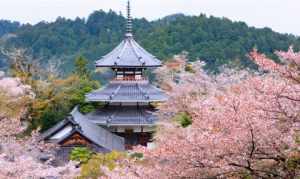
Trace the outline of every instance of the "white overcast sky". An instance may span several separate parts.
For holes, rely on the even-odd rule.
[[[249,26],[263,27],[267,26],[278,32],[291,33],[298,35],[300,35],[300,0],[131,0],[133,12],[132,13],[134,17],[144,17],[150,20],[158,19],[164,16],[180,12],[191,15],[198,15],[202,13],[219,17],[226,17],[236,21],[245,21]],[[0,19],[16,20],[25,23],[29,23],[33,24],[43,20],[48,21],[53,21],[59,16],[75,19],[75,17],[86,17],[95,10],[103,9],[103,10],[107,11],[111,9],[117,12],[125,13],[126,0],[0,0]]]

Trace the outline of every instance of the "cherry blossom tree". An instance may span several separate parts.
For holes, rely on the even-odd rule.
[[[30,89],[30,86],[24,85],[23,86],[20,80],[16,78],[6,77],[2,76],[1,78],[0,76],[0,120],[1,126],[5,126],[6,127],[1,127],[0,132],[0,137],[5,135],[8,136],[19,133],[21,131],[22,131],[20,118],[25,111],[25,108],[28,101],[33,98],[34,94],[33,95]]]
[[[54,147],[40,143],[38,138],[39,134],[35,132],[30,136],[20,138],[17,135],[24,131],[27,127],[21,119],[26,111],[27,104],[34,96],[31,90],[30,86],[24,85],[21,82],[19,78],[4,77],[3,74],[0,78],[0,178],[18,178],[22,179],[33,178],[44,178],[48,177],[61,178],[73,178],[78,174],[78,170],[73,163],[69,163],[64,166],[56,167],[50,165],[52,160],[51,158],[45,163],[39,160],[39,156],[45,151]]]
[[[15,157],[13,158],[8,156],[4,154],[0,154],[0,178],[12,179],[17,178],[23,179],[32,178],[45,178],[49,177],[54,178],[74,178],[78,174],[77,170],[72,163],[67,164],[66,166],[58,167],[54,167],[50,165],[43,164],[38,162],[33,158],[29,156],[23,155],[19,157]]]
[[[255,50],[249,54],[253,61],[258,64],[260,68],[271,73],[256,74],[249,72],[232,72],[215,76],[209,76],[201,70],[192,75],[182,74],[183,80],[178,83],[171,83],[172,89],[169,93],[170,97],[169,101],[161,106],[161,121],[156,137],[156,148],[151,150],[137,147],[136,152],[141,152],[145,155],[143,161],[134,161],[130,160],[120,161],[124,165],[116,171],[109,173],[110,177],[127,178],[179,178],[186,177],[195,178],[228,177],[283,178],[293,178],[300,175],[300,151],[299,136],[300,122],[299,117],[300,109],[299,56],[291,49],[287,52],[275,52],[282,60],[282,64],[277,64]],[[183,128],[172,119],[175,114],[183,111],[191,115],[193,122],[189,127]]]

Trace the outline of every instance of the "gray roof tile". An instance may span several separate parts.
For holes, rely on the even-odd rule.
[[[101,89],[97,90],[94,91],[86,95],[86,101],[91,102],[144,102],[156,102],[163,101],[167,100],[167,96],[165,95],[163,91],[148,83],[138,83],[130,82],[124,83],[119,82],[121,83],[110,83],[106,86]]]
[[[55,133],[57,132],[63,128],[72,121],[67,120],[69,119],[65,119],[59,122],[55,125],[46,131],[42,133],[40,137],[42,141],[43,140],[44,140],[51,136]]]
[[[153,126],[158,120],[157,116],[155,114],[155,110],[150,107],[142,106],[136,107],[138,106],[107,106],[103,108],[91,113],[86,115],[87,118],[94,123],[97,124],[105,126],[115,126],[128,125],[133,126],[131,125],[138,126]]]
[[[55,126],[49,129],[49,130],[42,134],[42,138],[43,140],[47,140],[58,132],[63,129],[66,124],[72,124],[73,128],[72,132],[69,133],[61,138],[60,140],[56,141],[58,143],[63,140],[64,140],[74,133],[75,130],[91,141],[95,144],[104,148],[110,151],[114,150],[123,151],[125,150],[125,143],[124,138],[121,137],[116,135],[105,129],[104,128],[97,125],[91,121],[85,116],[78,111],[78,107],[75,107],[73,111],[71,113],[72,117],[69,117],[55,125]]]
[[[116,66],[121,67],[157,67],[162,65],[160,61],[156,57],[152,55],[144,49],[136,42],[132,36],[127,36],[115,49],[100,59],[100,60],[96,61],[96,67],[112,67]]]
[[[78,123],[81,128],[82,133],[90,140],[94,142],[96,144],[110,150],[117,150],[121,151],[125,150],[124,145],[124,138],[120,137],[101,127],[97,125],[96,125],[90,121],[83,115],[79,112],[77,106],[71,113],[75,122]]]

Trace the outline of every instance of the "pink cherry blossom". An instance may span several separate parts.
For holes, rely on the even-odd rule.
[[[134,151],[144,153],[144,159],[140,161],[130,160],[121,161],[122,165],[116,171],[107,173],[113,178],[119,176],[143,178],[183,178],[236,177],[240,178],[249,175],[255,178],[292,178],[299,175],[299,170],[295,168],[287,168],[287,162],[291,158],[300,156],[300,148],[297,139],[299,135],[300,122],[299,118],[300,108],[300,84],[290,77],[297,78],[295,68],[284,65],[277,64],[263,55],[254,50],[250,55],[260,67],[271,72],[263,75],[244,71],[237,71],[225,70],[225,73],[215,76],[209,76],[201,69],[195,74],[190,74],[183,72],[176,74],[179,80],[176,84],[171,77],[162,82],[167,83],[171,86],[169,93],[170,99],[160,107],[161,122],[155,137],[156,149],[148,149],[139,147]],[[183,128],[172,120],[173,116],[179,112],[187,112],[193,118],[193,123],[188,128]],[[165,66],[164,73],[168,74]]]
[[[56,146],[42,144],[38,139],[39,135],[36,131],[31,136],[20,138],[16,137],[16,135],[21,133],[26,129],[26,125],[20,119],[26,109],[26,102],[23,106],[24,101],[34,97],[34,95],[31,91],[29,86],[23,85],[18,78],[5,77],[3,75],[0,80],[0,106],[1,104],[0,113],[0,179],[12,179],[45,178],[49,177],[58,178],[74,178],[79,175],[78,170],[73,163],[69,163],[64,166],[56,167],[50,165],[49,162],[43,163],[37,159],[42,153],[42,151],[49,151]],[[13,111],[14,116],[7,112],[8,111]],[[16,109],[20,107],[20,111]]]

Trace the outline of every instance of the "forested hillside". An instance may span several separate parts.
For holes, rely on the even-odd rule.
[[[14,22],[6,20],[0,20],[0,37],[3,37],[0,40],[0,42],[1,44],[7,39],[13,36],[15,35],[11,33],[17,32],[15,31],[21,26],[20,23],[16,22]],[[1,53],[0,54],[0,69],[5,68],[7,68],[7,62]],[[1,48],[1,45],[0,46]]]
[[[282,34],[274,32],[270,28],[259,29],[253,28],[242,22],[234,22],[225,18],[208,17],[204,15],[194,16],[185,16],[181,14],[169,16],[162,19],[150,22],[145,19],[134,19],[134,28],[136,40],[153,54],[163,60],[167,60],[175,54],[185,51],[189,52],[189,60],[201,59],[205,61],[208,69],[214,71],[220,66],[226,64],[239,67],[252,66],[252,62],[248,60],[246,55],[253,47],[257,47],[261,52],[270,55],[276,50],[286,50],[289,45],[294,45],[296,50],[300,47],[300,39],[292,35]],[[0,35],[6,32],[13,32],[18,36],[13,36],[5,40],[4,45],[6,48],[17,47],[27,48],[29,52],[33,54],[35,58],[41,58],[42,64],[46,64],[50,61],[60,65],[65,71],[71,71],[73,62],[76,56],[82,55],[89,59],[91,67],[95,60],[109,52],[113,47],[119,43],[123,36],[125,27],[125,20],[123,16],[112,11],[107,13],[103,11],[96,11],[90,15],[87,19],[79,19],[71,20],[63,18],[58,18],[54,23],[41,22],[35,25],[23,25],[17,29],[0,30]],[[17,24],[11,26],[14,27],[19,25]]]
[[[4,34],[16,32],[15,31],[21,26],[20,23],[16,22],[14,22],[6,20],[0,20],[0,36],[3,36]]]

